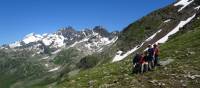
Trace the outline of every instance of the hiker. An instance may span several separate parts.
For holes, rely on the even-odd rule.
[[[148,63],[147,52],[146,51],[142,53],[140,59],[139,64],[140,62],[140,68],[141,70],[140,69],[141,73],[145,73],[144,72],[148,71]]]
[[[149,70],[152,70],[154,67],[154,50],[150,44],[149,43],[147,51],[148,53],[148,57],[147,55],[148,60],[148,64]]]
[[[155,44],[153,45],[154,51],[154,59],[155,57],[154,65],[156,66],[160,66],[159,61],[159,56],[158,58],[159,54],[159,48],[157,44]]]
[[[135,58],[134,56],[132,63],[133,61],[133,66],[132,73],[139,73],[140,71],[140,64],[139,63],[141,56],[139,53],[136,53]]]
[[[148,71],[148,52],[146,51],[144,51],[144,57],[143,57],[145,62],[144,63],[144,72]]]

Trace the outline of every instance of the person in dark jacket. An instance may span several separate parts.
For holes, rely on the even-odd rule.
[[[139,73],[140,71],[140,64],[139,63],[141,56],[138,52],[134,57],[132,61],[133,66],[132,73]]]
[[[147,59],[148,57],[148,64],[149,70],[153,70],[152,69],[154,66],[154,50],[151,45],[148,45],[148,49],[147,50],[148,54]]]

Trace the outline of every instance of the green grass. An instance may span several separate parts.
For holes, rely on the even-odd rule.
[[[73,58],[77,58],[78,56],[79,54],[80,56],[80,52],[78,50],[70,48],[71,49],[61,51],[55,58],[53,61],[55,64],[59,64],[63,65],[62,64],[70,63],[79,62],[74,60],[77,60]]]
[[[124,60],[119,62],[113,63],[107,63],[85,71],[83,71],[75,77],[70,78],[66,80],[57,86],[59,88],[87,88],[93,86],[91,87],[97,88],[95,87],[110,88],[128,88],[132,87],[141,88],[151,88],[160,87],[179,88],[184,86],[185,85],[190,88],[194,88],[198,86],[200,86],[200,78],[192,79],[188,77],[185,77],[189,74],[194,75],[200,75],[200,64],[199,66],[200,60],[200,28],[195,28],[195,29],[183,34],[180,34],[171,39],[166,43],[162,45],[161,46],[161,56],[162,60],[164,60],[168,58],[176,60],[174,62],[164,67],[157,67],[156,70],[148,72],[144,74],[130,74],[131,72],[131,56],[128,57]],[[157,81],[154,86],[154,84],[149,81],[155,80]],[[163,85],[157,85],[159,84],[165,84]]]

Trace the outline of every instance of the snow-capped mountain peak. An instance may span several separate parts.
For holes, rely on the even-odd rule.
[[[53,46],[56,47],[61,47],[65,45],[64,42],[64,38],[65,40],[64,36],[55,34],[43,34],[42,42],[47,46],[51,45],[53,42]]]
[[[12,49],[23,49],[32,50],[36,51],[36,54],[45,54],[45,52],[51,53],[57,52],[59,50],[60,52],[62,48],[67,48],[65,49],[71,48],[75,48],[79,50],[87,52],[89,54],[96,52],[100,49],[103,49],[103,47],[113,43],[116,41],[117,33],[117,32],[110,33],[106,31],[103,27],[98,27],[98,26],[93,29],[86,29],[83,31],[75,31],[72,27],[64,28],[54,33],[49,33],[39,34],[31,33],[27,35],[22,39],[24,40],[18,41],[17,42],[7,45]],[[50,49],[50,52],[49,51]]]
[[[22,40],[25,44],[29,44],[30,43],[42,41],[43,44],[47,46],[51,45],[53,42],[53,47],[60,47],[64,46],[64,36],[56,34],[48,34],[46,33],[41,35],[39,34],[31,33],[27,35],[26,35],[24,39]]]
[[[17,42],[10,44],[9,45],[10,48],[13,48],[22,46],[18,40]]]
[[[22,41],[26,44],[33,43],[31,42],[36,42],[42,39],[43,37],[41,35],[33,33],[29,33],[31,34],[26,35],[24,39]]]

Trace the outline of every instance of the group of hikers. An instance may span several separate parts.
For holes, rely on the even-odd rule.
[[[133,72],[131,73],[142,73],[153,70],[155,67],[156,66],[160,66],[159,61],[159,57],[158,59],[159,53],[159,48],[157,44],[154,44],[152,48],[152,45],[148,45],[147,50],[145,50],[145,51],[141,53],[137,53],[133,59]]]

